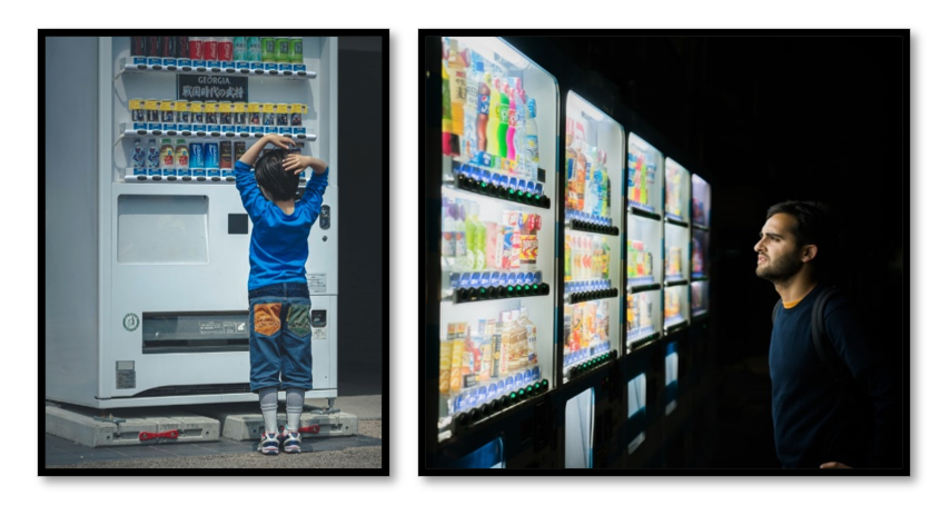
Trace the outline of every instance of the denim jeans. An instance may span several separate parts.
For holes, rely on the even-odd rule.
[[[269,285],[249,292],[249,306],[250,389],[256,392],[262,388],[275,386],[281,389],[292,387],[312,390],[312,361],[310,316],[311,304],[307,283],[283,283],[275,285]]]

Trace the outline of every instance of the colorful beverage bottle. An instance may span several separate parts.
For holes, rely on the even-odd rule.
[[[193,60],[204,60],[203,45],[203,38],[199,37],[189,37],[189,58]]]
[[[161,168],[166,169],[170,169],[175,168],[175,164],[174,149],[170,139],[167,138],[162,140],[160,151]]]
[[[189,44],[189,38],[182,36],[177,36],[177,58],[188,59],[190,51]]]
[[[188,168],[195,169],[204,168],[204,151],[202,143],[191,143],[189,146],[190,151]]]
[[[247,61],[247,38],[238,36],[233,38],[233,61]]]
[[[161,37],[157,36],[148,36],[147,39],[146,55],[149,57],[161,57],[162,53],[162,42]]]
[[[517,150],[515,142],[515,138],[517,129],[518,92],[516,87],[511,89],[509,97],[508,122],[508,128],[505,136],[507,149],[507,159],[510,161],[517,161]]]
[[[510,87],[505,83],[499,81],[500,100],[498,113],[497,114],[499,121],[496,137],[498,141],[498,150],[496,155],[502,158],[506,158],[508,153],[507,146],[507,135],[509,123],[508,122],[509,118],[508,114],[510,105]]]
[[[526,160],[533,172],[533,177],[537,179],[537,169],[539,162],[539,145],[537,124],[536,120],[537,112],[536,100],[533,98],[529,98],[526,103],[525,137],[524,136]]]
[[[473,266],[469,255],[467,251],[467,242],[465,221],[466,209],[465,204],[460,201],[457,205],[455,223],[455,237],[456,235],[455,246],[456,264],[458,268],[465,270],[470,270]]]
[[[254,61],[258,62],[262,60],[262,45],[260,37],[246,37],[247,45],[247,51],[246,55],[247,61]]]
[[[485,77],[486,83],[490,85],[488,121],[486,127],[486,147],[485,151],[492,156],[497,156],[499,150],[497,137],[500,121],[499,115],[501,107],[501,93],[498,89],[499,81],[492,78],[490,74],[486,73]]]
[[[486,81],[488,77],[484,72],[484,67],[483,63],[479,61],[476,65],[475,75],[478,82],[477,113],[476,127],[477,141],[477,148],[479,152],[485,152],[487,149],[487,139],[486,135],[489,118],[491,91]]]
[[[242,141],[235,141],[234,144],[234,158],[235,162],[240,160],[246,151],[246,143]]]
[[[159,148],[157,144],[156,139],[150,137],[149,142],[149,147],[146,162],[148,168],[155,169],[160,168],[161,164],[160,153]]]
[[[232,141],[221,141],[219,144],[220,168],[227,169],[233,168],[232,155],[233,157],[232,148]]]
[[[144,147],[141,139],[137,138],[134,141],[132,159],[132,164],[133,168],[145,168],[146,156],[146,151]]]
[[[234,61],[234,45],[232,37],[220,37],[216,39],[217,60],[229,62]]]
[[[176,142],[175,154],[176,168],[182,168],[187,169],[190,165],[190,161],[188,147],[184,139],[178,139]]]
[[[147,37],[141,36],[131,36],[130,39],[130,56],[146,56],[147,50]]]
[[[173,57],[177,58],[178,54],[177,44],[178,40],[177,37],[161,37],[162,51],[162,57]]]
[[[455,222],[453,214],[455,207],[454,201],[450,198],[442,197],[442,238],[441,253],[442,257],[447,259],[450,266],[454,264],[455,250]]]
[[[206,143],[204,146],[204,164],[205,168],[219,168],[219,152],[218,143]]]
[[[212,61],[218,61],[217,48],[217,42],[215,37],[203,37],[202,40],[202,51],[205,60]]]
[[[451,91],[450,78],[445,63],[443,63],[441,72],[442,76],[442,150],[444,155],[453,155],[451,142],[452,138],[451,99]]]
[[[447,62],[448,73],[450,78],[452,133],[460,138],[464,133],[464,108],[466,101],[467,78],[465,72],[465,63],[458,51],[458,40],[450,39],[449,56]]]

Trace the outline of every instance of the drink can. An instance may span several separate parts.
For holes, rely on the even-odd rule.
[[[205,102],[204,105],[205,119],[205,123],[210,125],[219,123],[218,113],[217,107],[217,103],[213,102]]]
[[[193,124],[203,124],[205,123],[203,102],[198,101],[190,101],[191,118]]]
[[[147,38],[146,55],[149,57],[161,57],[162,53],[162,38],[157,36],[148,36]]]
[[[132,164],[133,168],[145,168],[146,155],[146,151],[141,139],[137,138],[134,141],[132,159]]]
[[[176,57],[185,59],[189,58],[189,38],[184,36],[176,36],[177,41],[176,45],[177,49],[177,53]]]
[[[232,141],[221,141],[219,144],[219,153],[220,159],[219,168],[229,169],[233,167],[232,156],[233,156],[232,149]]]
[[[233,37],[221,37],[217,39],[217,59],[221,61],[230,62],[234,60],[233,49]]]
[[[247,126],[247,104],[242,102],[235,102],[232,106],[234,122],[235,125],[240,126]]]
[[[302,126],[302,116],[305,112],[305,104],[291,104],[290,124],[291,126],[298,127]]]
[[[176,123],[180,124],[189,125],[191,124],[191,106],[189,102],[182,100],[176,101]],[[181,127],[179,130],[183,130]]]
[[[129,101],[129,108],[132,121],[134,124],[143,123],[146,121],[145,109],[144,105],[145,101],[141,99],[133,99]]]
[[[203,47],[203,38],[199,37],[188,37],[189,45],[188,44],[189,51],[189,58],[193,60],[204,60]]]
[[[177,45],[178,41],[177,37],[161,37],[162,49],[162,57],[174,58],[178,58],[178,52]]]
[[[190,161],[188,147],[184,139],[178,139],[176,143],[175,152],[175,156],[176,168],[183,169],[181,168],[189,169]]]
[[[233,57],[234,61],[246,61],[247,45],[247,39],[244,37],[233,37]]]
[[[217,107],[219,123],[223,125],[233,125],[232,116],[232,103],[225,101],[223,101],[218,103]]]
[[[204,146],[204,168],[219,168],[219,152],[218,143],[206,143]]]
[[[145,101],[144,104],[146,119],[147,123],[160,123],[159,114],[159,109],[158,111],[159,104],[158,100],[151,99]]]
[[[302,37],[294,37],[290,39],[290,46],[289,59],[291,63],[303,63],[303,41]]]
[[[275,38],[271,37],[262,37],[261,40],[261,60],[264,62],[274,62],[276,55],[275,42]]]
[[[261,119],[263,107],[263,105],[259,103],[247,103],[248,119],[248,124],[251,126],[260,126],[262,121]]]
[[[160,104],[160,119],[163,124],[169,124],[175,122],[175,116],[176,106],[174,101],[167,100],[163,100]]]
[[[235,162],[239,161],[246,151],[246,142],[242,141],[235,141],[233,151],[234,155],[234,160]]]
[[[246,37],[246,43],[247,47],[246,54],[246,61],[255,61],[259,62],[262,61],[262,45],[260,37]]]
[[[275,116],[275,105],[272,103],[263,103],[262,106],[262,126],[274,126],[276,121]]]
[[[130,39],[130,56],[147,56],[147,37],[141,36],[131,36]]]
[[[276,105],[276,125],[282,127],[288,127],[290,124],[289,116],[290,114],[290,104],[285,104],[281,103]]]
[[[204,168],[204,149],[202,143],[190,143],[189,148],[189,167],[194,169],[197,168]]]
[[[280,62],[289,62],[290,48],[290,39],[285,37],[280,37],[275,39],[275,61]]]
[[[202,40],[202,49],[203,59],[210,61],[218,61],[217,48],[217,43],[216,38],[212,37],[203,37]]]

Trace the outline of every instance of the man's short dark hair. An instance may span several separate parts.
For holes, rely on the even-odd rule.
[[[837,259],[839,243],[839,237],[837,221],[831,206],[823,202],[811,201],[786,201],[773,205],[768,209],[766,220],[781,212],[790,216],[797,222],[790,229],[798,248],[807,245],[816,245],[820,251],[813,262],[815,270],[822,276],[827,276],[831,271]]]
[[[284,169],[283,162],[289,152],[284,149],[271,149],[262,153],[255,165],[255,174],[258,184],[270,194],[272,200],[277,201],[290,200],[294,198],[299,184],[299,179],[297,175]]]

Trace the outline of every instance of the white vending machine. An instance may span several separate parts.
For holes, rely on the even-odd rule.
[[[337,38],[325,37],[147,38],[46,38],[47,99],[46,234],[46,316],[45,321],[46,399],[96,408],[110,408],[257,401],[257,395],[249,391],[248,314],[247,290],[251,225],[234,182],[233,166],[244,150],[265,133],[287,134],[303,143],[303,154],[322,157],[331,167],[321,215],[311,230],[306,270],[312,305],[313,388],[306,398],[337,398],[338,201],[337,178]],[[55,153],[57,144],[78,134],[95,143],[94,148],[75,148],[68,159]],[[195,44],[205,48],[195,55]]]

